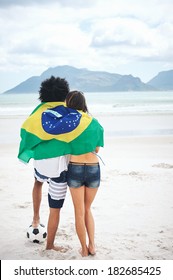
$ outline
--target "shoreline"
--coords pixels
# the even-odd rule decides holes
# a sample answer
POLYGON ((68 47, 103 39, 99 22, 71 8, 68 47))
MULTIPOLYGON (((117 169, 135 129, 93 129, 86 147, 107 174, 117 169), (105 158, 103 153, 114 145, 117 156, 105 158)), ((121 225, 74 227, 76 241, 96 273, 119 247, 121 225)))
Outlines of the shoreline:
MULTIPOLYGON (((147 111, 143 112, 139 111, 133 112, 113 112, 106 112, 105 111, 101 112, 89 113, 92 114, 90 115, 97 118, 98 117, 110 117, 114 116, 119 117, 125 117, 129 116, 134 117, 139 116, 143 117, 160 116, 164 116, 162 115, 169 116, 173 116, 173 112, 165 111, 151 111, 153 112, 147 111)), ((32 111, 31 109, 28 114, 24 114, 20 113, 16 114, 7 114, 5 111, 5 114, 1 114, 1 111, 0 114, 0 119, 16 118, 16 119, 20 118, 22 119, 26 119, 32 111)), ((36 107, 35 105, 34 109, 36 107)))
MULTIPOLYGON (((165 137, 173 135, 173 114, 138 114, 140 115, 132 114, 128 115, 128 114, 123 115, 115 114, 109 113, 111 114, 95 114, 94 116, 100 123, 104 128, 105 134, 105 138, 112 137, 118 138, 121 137, 141 137, 148 136, 146 137, 155 136, 165 136, 165 137)), ((5 116, 0 116, 0 126, 2 131, 1 136, 0 143, 5 143, 7 137, 8 142, 12 142, 19 143, 20 139, 20 128, 27 116, 25 115, 7 115, 5 116)))

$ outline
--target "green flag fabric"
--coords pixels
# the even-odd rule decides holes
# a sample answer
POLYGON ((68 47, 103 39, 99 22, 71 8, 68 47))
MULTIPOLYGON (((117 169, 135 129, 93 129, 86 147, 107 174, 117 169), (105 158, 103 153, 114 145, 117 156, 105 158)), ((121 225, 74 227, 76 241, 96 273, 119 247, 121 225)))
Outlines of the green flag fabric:
POLYGON ((48 102, 39 104, 22 125, 21 130, 21 140, 19 148, 18 158, 27 164, 31 158, 38 160, 41 159, 51 158, 68 154, 78 155, 94 151, 97 146, 104 147, 103 128, 96 119, 81 111, 79 111, 66 107, 64 102, 48 102))

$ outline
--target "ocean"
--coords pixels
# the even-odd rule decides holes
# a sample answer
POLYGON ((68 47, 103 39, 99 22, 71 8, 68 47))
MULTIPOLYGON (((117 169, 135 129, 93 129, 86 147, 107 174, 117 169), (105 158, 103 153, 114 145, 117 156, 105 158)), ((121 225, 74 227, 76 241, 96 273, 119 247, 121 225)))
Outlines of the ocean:
MULTIPOLYGON (((103 114, 111 114, 109 113, 118 114, 149 114, 147 113, 153 114, 157 113, 172 114, 173 112, 173 91, 165 91, 161 92, 89 92, 85 93, 86 98, 89 110, 91 114, 99 113, 103 114)), ((30 114, 33 109, 39 104, 38 95, 37 93, 33 93, 27 94, 0 94, 0 116, 15 116, 26 115, 30 114)))
MULTIPOLYGON (((120 137, 162 135, 162 136, 169 135, 173 135, 173 91, 165 91, 161 92, 87 92, 85 95, 90 113, 100 121, 105 130, 105 135, 111 137, 120 137)), ((0 94, 0 119, 4 120, 1 125, 5 125, 5 119, 25 119, 39 103, 38 94, 31 93, 29 94, 0 94)), ((6 139, 1 135, 2 140, 6 139)), ((13 137, 11 133, 11 137, 13 137)))

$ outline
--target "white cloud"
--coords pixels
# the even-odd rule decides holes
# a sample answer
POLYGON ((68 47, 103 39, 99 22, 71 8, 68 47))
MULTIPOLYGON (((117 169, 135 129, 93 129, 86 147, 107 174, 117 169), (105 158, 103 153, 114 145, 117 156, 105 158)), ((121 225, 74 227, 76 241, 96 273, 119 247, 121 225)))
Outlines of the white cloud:
POLYGON ((157 26, 153 27, 148 26, 147 24, 138 19, 128 18, 117 18, 115 19, 106 19, 100 21, 96 23, 93 29, 92 47, 97 48, 98 52, 104 53, 106 56, 106 53, 113 55, 121 56, 125 57, 131 61, 135 59, 140 60, 148 59, 152 60, 165 58, 165 61, 170 58, 173 54, 169 52, 169 48, 173 48, 173 40, 171 34, 173 35, 173 24, 161 24, 157 26))
POLYGON ((130 73, 132 74, 137 72, 139 64, 145 63, 148 67, 149 71, 140 71, 138 76, 145 80, 151 78, 159 72, 166 69, 173 68, 173 56, 172 52, 173 44, 173 20, 172 16, 173 4, 171 0, 144 0, 109 0, 85 1, 79 0, 73 1, 61 0, 57 1, 53 0, 49 1, 4 1, 0 0, 0 74, 4 77, 8 72, 8 82, 4 80, 1 86, 4 90, 16 84, 14 78, 17 74, 21 74, 21 81, 31 75, 38 75, 48 67, 52 67, 58 65, 68 64, 77 67, 102 70, 118 73, 120 69, 122 74, 130 73), (11 78, 9 78, 9 73, 13 74, 11 78))

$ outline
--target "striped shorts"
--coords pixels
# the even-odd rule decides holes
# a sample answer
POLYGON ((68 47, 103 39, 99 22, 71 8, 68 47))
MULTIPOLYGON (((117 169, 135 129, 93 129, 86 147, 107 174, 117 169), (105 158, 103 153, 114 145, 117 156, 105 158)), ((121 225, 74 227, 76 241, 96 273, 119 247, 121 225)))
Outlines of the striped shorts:
POLYGON ((35 169, 34 170, 34 175, 37 181, 38 180, 40 182, 46 182, 49 184, 48 193, 48 197, 49 207, 52 208, 62 208, 66 196, 67 188, 67 171, 63 171, 61 172, 59 177, 55 178, 50 178, 41 174, 35 169))

